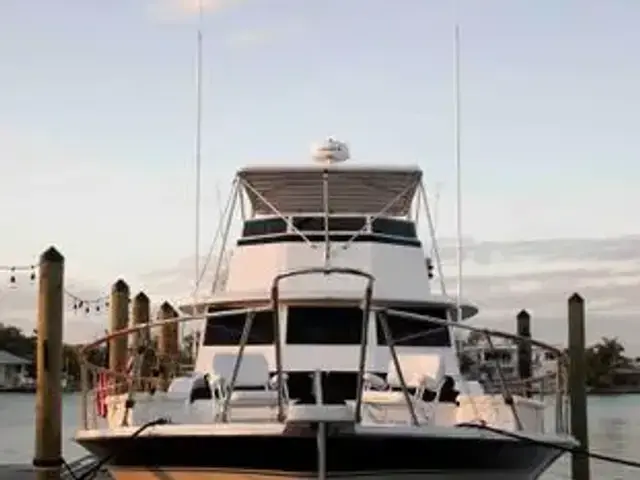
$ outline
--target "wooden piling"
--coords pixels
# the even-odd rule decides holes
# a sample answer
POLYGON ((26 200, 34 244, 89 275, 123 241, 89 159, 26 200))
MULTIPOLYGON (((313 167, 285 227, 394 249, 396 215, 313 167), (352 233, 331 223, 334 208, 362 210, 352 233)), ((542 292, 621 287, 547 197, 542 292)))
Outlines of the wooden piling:
MULTIPOLYGON (((150 302, 148 297, 144 292, 140 292, 133 298, 132 317, 132 326, 136 326, 148 324, 150 320, 150 302)), ((136 332, 133 336, 133 347, 136 348, 143 345, 147 345, 150 340, 150 332, 148 327, 143 330, 136 332)))
POLYGON ((62 462, 61 457, 61 375, 63 364, 63 322, 64 280, 64 257, 52 246, 41 255, 38 296, 37 329, 37 350, 36 367, 37 375, 35 425, 36 431, 35 453, 33 463, 37 470, 37 480, 60 480, 62 462))
MULTIPOLYGON (((155 358, 154 353, 151 349, 151 334, 149 326, 150 318, 150 302, 148 297, 144 292, 140 292, 133 298, 132 317, 132 326, 148 325, 147 327, 133 334, 133 341, 131 350, 141 364, 137 374, 144 379, 151 377, 152 368, 155 364, 155 358)), ((146 381, 136 382, 136 390, 141 391, 145 391, 150 387, 146 381)))
MULTIPOLYGON (((162 372, 160 376, 159 389, 162 391, 166 391, 168 387, 170 378, 175 371, 175 366, 179 359, 179 325, 176 323, 168 323, 161 327, 158 345, 158 352, 160 359, 162 372)), ((168 302, 164 302, 161 307, 158 313, 158 321, 168 320, 178 317, 178 313, 168 302)))
MULTIPOLYGON (((532 376, 532 344, 525 340, 518 343, 517 353, 518 361, 518 371, 520 379, 525 381, 524 386, 524 395, 529 398, 532 396, 532 386, 529 380, 532 376)), ((531 339, 531 315, 525 310, 523 310, 518 313, 516 318, 517 322, 517 335, 526 339, 531 339)))
MULTIPOLYGON (((130 288, 124 280, 119 279, 112 285, 110 304, 110 332, 113 333, 127 328, 129 323, 129 310, 130 288)), ((128 349, 128 340, 127 336, 121 336, 110 339, 109 344, 109 370, 122 374, 126 373, 128 349)), ((114 394, 121 394, 126 392, 126 386, 121 376, 113 379, 117 386, 113 389, 114 394)))
MULTIPOLYGON (((589 450, 586 380, 585 335, 585 305, 584 300, 578 293, 574 293, 568 300, 568 317, 569 385, 571 433, 580 444, 580 449, 584 452, 589 450)), ((572 454, 572 480, 590 480, 590 466, 588 456, 580 452, 572 454)))

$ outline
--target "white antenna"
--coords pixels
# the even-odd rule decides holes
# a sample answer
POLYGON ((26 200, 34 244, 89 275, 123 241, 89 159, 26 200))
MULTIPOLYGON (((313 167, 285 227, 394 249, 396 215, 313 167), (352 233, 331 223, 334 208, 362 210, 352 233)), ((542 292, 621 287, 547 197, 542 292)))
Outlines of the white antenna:
POLYGON ((461 151, 460 128, 460 41, 459 25, 457 19, 454 28, 454 69, 453 73, 454 81, 454 149, 456 180, 456 225, 457 229, 456 238, 457 276, 456 305, 457 321, 462 320, 462 309, 461 305, 463 292, 462 281, 463 271, 462 267, 463 259, 462 226, 462 193, 461 170, 461 151))
MULTIPOLYGON (((193 312, 195 316, 198 299, 198 294, 200 279, 200 234, 201 212, 201 158, 202 128, 202 42, 203 36, 202 32, 203 16, 203 0, 198 0, 198 6, 196 60, 196 123, 195 146, 195 164, 196 169, 195 178, 195 255, 194 266, 195 270, 194 275, 193 312)), ((185 324, 183 322, 183 337, 185 324)))
MULTIPOLYGON (((433 211, 433 218, 432 220, 434 233, 437 233, 437 228, 439 212, 439 206, 441 194, 442 186, 442 182, 437 182, 435 185, 434 199, 433 206, 434 204, 433 211)), ((430 256, 430 258, 434 258, 435 254, 436 244, 438 244, 434 241, 432 241, 430 256)))

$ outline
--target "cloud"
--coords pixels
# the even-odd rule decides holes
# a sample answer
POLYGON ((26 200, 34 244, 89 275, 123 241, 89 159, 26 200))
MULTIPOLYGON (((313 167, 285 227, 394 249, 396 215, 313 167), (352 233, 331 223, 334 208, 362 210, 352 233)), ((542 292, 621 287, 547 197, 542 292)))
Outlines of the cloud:
POLYGON ((179 9, 186 12, 195 14, 199 12, 200 6, 202 6, 202 10, 206 12, 215 12, 235 6, 242 3, 244 3, 248 0, 171 0, 171 3, 175 4, 179 9))
MULTIPOLYGON (((464 296, 479 304, 480 314, 474 323, 511 330, 515 330, 515 316, 519 310, 526 309, 533 315, 532 326, 535 335, 550 341, 562 343, 566 341, 566 301, 573 292, 579 292, 587 301, 587 333, 589 341, 597 340, 601 336, 619 336, 633 352, 640 352, 640 339, 631 333, 638 331, 636 324, 640 314, 640 303, 637 299, 637 293, 640 289, 640 236, 626 236, 617 238, 595 239, 546 240, 511 242, 466 242, 463 284, 464 296)), ((445 274, 455 275, 455 248, 450 241, 443 241, 442 253, 445 274)))
POLYGON ((259 46, 270 42, 283 34, 283 32, 275 29, 247 29, 231 33, 226 39, 227 45, 233 48, 243 48, 259 46))
MULTIPOLYGON (((640 236, 601 239, 545 240, 519 242, 480 242, 469 240, 465 244, 464 283, 464 297, 478 304, 481 313, 471 321, 475 324, 514 331, 516 312, 526 308, 532 315, 532 328, 535 336, 555 343, 564 343, 566 339, 566 314, 568 297, 576 291, 585 297, 587 306, 587 341, 594 341, 603 336, 619 336, 632 354, 640 353, 640 336, 634 334, 640 329, 637 324, 640 317, 640 302, 637 295, 640 290, 640 236)), ((192 291, 194 258, 190 257, 177 262, 172 266, 141 275, 130 283, 133 293, 144 289, 156 304, 166 299, 188 299, 192 291)), ((5 290, 0 297, 0 315, 4 322, 16 324, 29 331, 33 326, 35 299, 35 287, 24 286, 14 291, 5 290)), ((76 341, 95 337, 107 326, 106 317, 75 315, 68 309, 66 331, 70 340, 76 341)), ((455 249, 446 239, 442 244, 442 253, 445 276, 449 276, 449 294, 454 293, 455 249)), ((89 298, 104 293, 91 285, 80 288, 82 283, 73 278, 70 288, 74 285, 89 298)), ((209 293, 215 265, 210 264, 202 284, 202 293, 209 293)))
POLYGON ((192 18, 198 15, 201 4, 203 13, 216 13, 239 5, 247 2, 249 0, 152 0, 147 9, 154 20, 167 21, 184 20, 188 18, 192 18))
POLYGON ((233 32, 226 37, 226 44, 232 48, 247 48, 259 46, 299 34, 304 31, 304 23, 302 19, 296 18, 292 18, 286 25, 282 25, 275 27, 251 28, 243 29, 233 32))

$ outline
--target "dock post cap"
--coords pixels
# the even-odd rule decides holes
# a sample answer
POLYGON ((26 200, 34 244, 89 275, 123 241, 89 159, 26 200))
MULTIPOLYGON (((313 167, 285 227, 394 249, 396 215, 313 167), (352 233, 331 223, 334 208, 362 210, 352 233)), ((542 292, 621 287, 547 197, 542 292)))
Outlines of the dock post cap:
POLYGON ((127 292, 129 291, 129 287, 127 283, 122 279, 118 279, 113 285, 112 288, 112 292, 115 293, 122 293, 127 292))
POLYGON ((64 261, 64 257, 54 246, 50 246, 46 251, 44 251, 41 255, 40 259, 41 263, 47 262, 54 263, 61 263, 64 261))
POLYGON ((529 312, 525 309, 523 309, 518 313, 516 317, 519 319, 529 319, 531 316, 529 312))
POLYGON ((174 314, 172 315, 177 315, 177 312, 173 306, 167 301, 166 301, 164 302, 163 302, 160 308, 162 312, 169 313, 174 314))
POLYGON ((579 293, 575 292, 569 297, 569 302, 572 303, 584 303, 584 299, 579 293))
POLYGON ((134 298, 135 301, 140 302, 144 302, 149 303, 149 298, 144 292, 140 291, 134 298))

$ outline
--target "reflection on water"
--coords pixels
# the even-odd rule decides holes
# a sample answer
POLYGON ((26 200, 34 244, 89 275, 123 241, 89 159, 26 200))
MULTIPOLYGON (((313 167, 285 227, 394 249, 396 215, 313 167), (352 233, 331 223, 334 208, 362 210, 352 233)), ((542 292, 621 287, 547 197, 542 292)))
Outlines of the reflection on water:
MULTIPOLYGON (((34 435, 35 413, 35 395, 24 394, 2 393, 0 397, 0 463, 9 464, 29 464, 32 460, 35 441, 34 435)), ((78 423, 79 415, 79 397, 75 395, 64 395, 63 400, 63 429, 62 433, 63 443, 63 454, 66 459, 72 460, 83 456, 87 453, 71 440, 78 423)))
MULTIPOLYGON (((637 461, 640 460, 640 395, 623 395, 625 396, 595 397, 589 397, 589 426, 590 450, 596 452, 637 461)), ((640 478, 640 471, 629 467, 593 460, 591 466, 593 480, 635 480, 640 478)), ((570 479, 570 458, 565 456, 544 476, 544 480, 570 479)))
MULTIPOLYGON (((607 454, 631 459, 640 460, 640 394, 611 397, 589 397, 589 427, 591 450, 607 454)), ((0 394, 0 463, 31 463, 34 445, 34 418, 35 396, 18 394, 0 394)), ((71 441, 79 416, 79 397, 75 395, 66 395, 63 400, 63 454, 69 461, 85 455, 84 450, 71 441)), ((592 461, 592 480, 637 480, 640 476, 640 472, 629 467, 613 465, 598 461, 592 461)), ((562 480, 569 479, 569 457, 565 456, 544 476, 544 480, 562 480)))

